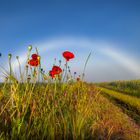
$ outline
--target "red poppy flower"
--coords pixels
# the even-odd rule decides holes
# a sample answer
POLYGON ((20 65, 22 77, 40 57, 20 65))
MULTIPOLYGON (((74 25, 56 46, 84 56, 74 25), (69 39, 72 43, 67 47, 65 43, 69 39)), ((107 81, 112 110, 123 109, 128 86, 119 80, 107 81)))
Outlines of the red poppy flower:
POLYGON ((38 55, 36 54, 32 54, 32 56, 31 56, 33 60, 37 60, 38 59, 38 55))
POLYGON ((53 66, 52 71, 56 74, 60 74, 62 71, 62 69, 58 66, 53 66))
POLYGON ((62 69, 58 66, 53 66, 52 70, 50 72, 49 70, 49 74, 53 79, 54 77, 54 76, 61 73, 62 71, 62 69))
POLYGON ((53 79, 55 75, 55 74, 51 69, 49 72, 49 74, 53 79))
POLYGON ((63 51, 63 56, 68 62, 69 60, 70 59, 74 58, 74 54, 72 52, 66 51, 64 53, 63 51))
POLYGON ((40 61, 32 59, 28 61, 28 64, 32 66, 38 66, 39 62, 40 61))

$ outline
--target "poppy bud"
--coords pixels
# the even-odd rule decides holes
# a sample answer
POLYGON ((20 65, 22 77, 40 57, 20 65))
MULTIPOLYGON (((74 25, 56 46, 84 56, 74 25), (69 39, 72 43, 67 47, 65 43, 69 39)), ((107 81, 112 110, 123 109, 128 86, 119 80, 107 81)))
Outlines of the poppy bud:
POLYGON ((16 56, 16 59, 19 59, 19 56, 16 56))
POLYGON ((8 54, 8 58, 11 59, 12 58, 12 54, 8 54))
POLYGON ((32 49, 32 45, 29 45, 28 48, 29 51, 33 50, 32 49))
POLYGON ((59 60, 60 65, 61 64, 61 60, 59 60))

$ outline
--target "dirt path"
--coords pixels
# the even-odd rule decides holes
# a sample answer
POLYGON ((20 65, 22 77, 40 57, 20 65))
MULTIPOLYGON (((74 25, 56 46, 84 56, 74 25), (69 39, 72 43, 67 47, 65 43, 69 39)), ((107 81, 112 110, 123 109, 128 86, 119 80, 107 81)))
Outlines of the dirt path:
POLYGON ((99 102, 103 104, 100 105, 103 106, 101 110, 100 110, 102 118, 98 123, 98 125, 103 124, 104 127, 110 127, 110 130, 112 130, 112 137, 113 137, 114 134, 114 138, 110 138, 112 139, 110 140, 140 140, 140 128, 128 115, 123 112, 121 108, 115 105, 114 103, 110 102, 110 100, 102 95, 100 95, 99 102), (121 136, 122 134, 122 138, 121 136))
MULTIPOLYGON (((122 122, 126 125, 123 125, 123 129, 126 129, 125 135, 127 132, 130 137, 130 139, 136 140, 140 140, 140 125, 134 120, 133 115, 129 115, 131 114, 133 114, 133 110, 127 110, 131 108, 127 108, 127 106, 123 106, 125 104, 120 104, 120 102, 118 102, 115 100, 114 99, 112 100, 113 99, 109 97, 112 95, 108 95, 104 94, 108 91, 105 92, 105 91, 103 88, 101 94, 102 95, 104 100, 106 100, 107 104, 110 104, 110 109, 111 107, 113 111, 114 110, 113 114, 115 115, 116 113, 116 117, 119 113, 121 117, 121 124, 122 122), (136 138, 134 138, 134 135, 138 137, 136 138), (126 107, 126 109, 124 108, 126 107), (129 111, 129 114, 128 113, 129 111)), ((111 115, 112 111, 109 115, 108 113, 109 116, 113 116, 111 115)), ((114 120, 114 124, 116 120, 112 119, 114 120)), ((108 111, 109 110, 105 111, 108 112, 108 111)), ((132 107, 131 109, 133 109, 132 107)))

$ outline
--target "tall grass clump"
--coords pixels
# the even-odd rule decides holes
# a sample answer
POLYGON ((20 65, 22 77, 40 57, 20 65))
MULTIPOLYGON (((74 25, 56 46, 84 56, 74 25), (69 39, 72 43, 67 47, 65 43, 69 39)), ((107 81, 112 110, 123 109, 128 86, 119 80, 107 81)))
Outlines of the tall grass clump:
POLYGON ((32 48, 31 44, 28 48, 27 57, 26 63, 22 72, 20 62, 20 58, 18 55, 16 58, 19 65, 19 77, 16 76, 13 71, 11 62, 12 54, 9 54, 9 72, 5 71, 3 72, 5 76, 6 80, 2 86, 0 90, 0 130, 1 138, 16 139, 79 139, 85 139, 91 136, 91 126, 94 122, 93 105, 96 95, 96 91, 92 92, 95 94, 90 94, 89 90, 83 80, 83 79, 72 77, 69 69, 68 62, 70 59, 74 58, 74 54, 70 52, 66 51, 62 54, 66 61, 65 67, 63 71, 60 66, 53 65, 52 69, 46 74, 41 66, 41 56, 40 58, 37 48, 35 53, 31 55, 32 48))

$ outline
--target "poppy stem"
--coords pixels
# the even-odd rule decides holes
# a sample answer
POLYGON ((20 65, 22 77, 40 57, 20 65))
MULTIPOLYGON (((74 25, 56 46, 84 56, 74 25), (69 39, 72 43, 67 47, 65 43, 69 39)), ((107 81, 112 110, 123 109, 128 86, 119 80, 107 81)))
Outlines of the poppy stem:
MULTIPOLYGON (((10 72, 10 80, 11 78, 12 71, 11 64, 11 60, 9 60, 9 64, 10 72)), ((11 79, 10 82, 11 84, 11 79)))
MULTIPOLYGON (((66 65, 65 74, 63 80, 64 83, 65 81, 65 80, 67 73, 67 64, 68 64, 66 59, 66 62, 65 67, 66 65)), ((67 82, 67 81, 66 80, 66 82, 67 82)))
POLYGON ((19 70, 21 82, 23 82, 21 69, 21 65, 19 59, 19 57, 17 57, 18 64, 19 66, 19 70))
MULTIPOLYGON (((29 59, 32 48, 32 46, 30 46, 28 47, 27 58, 25 67, 26 73, 26 82, 28 82, 28 66, 27 68, 28 64, 27 66, 29 59), (30 49, 30 47, 31 47, 31 48, 30 49)), ((31 70, 31 67, 30 68, 31 70)), ((24 74, 23 73, 23 75, 24 75, 24 74)))
POLYGON ((12 69, 11 62, 12 55, 10 54, 9 54, 9 62, 10 74, 10 81, 9 82, 11 83, 12 69))
POLYGON ((27 64, 25 69, 26 71, 26 82, 28 82, 28 65, 27 64))
POLYGON ((39 58, 39 62, 38 75, 38 82, 40 82, 40 76, 41 66, 41 62, 38 50, 36 47, 36 52, 39 58))

